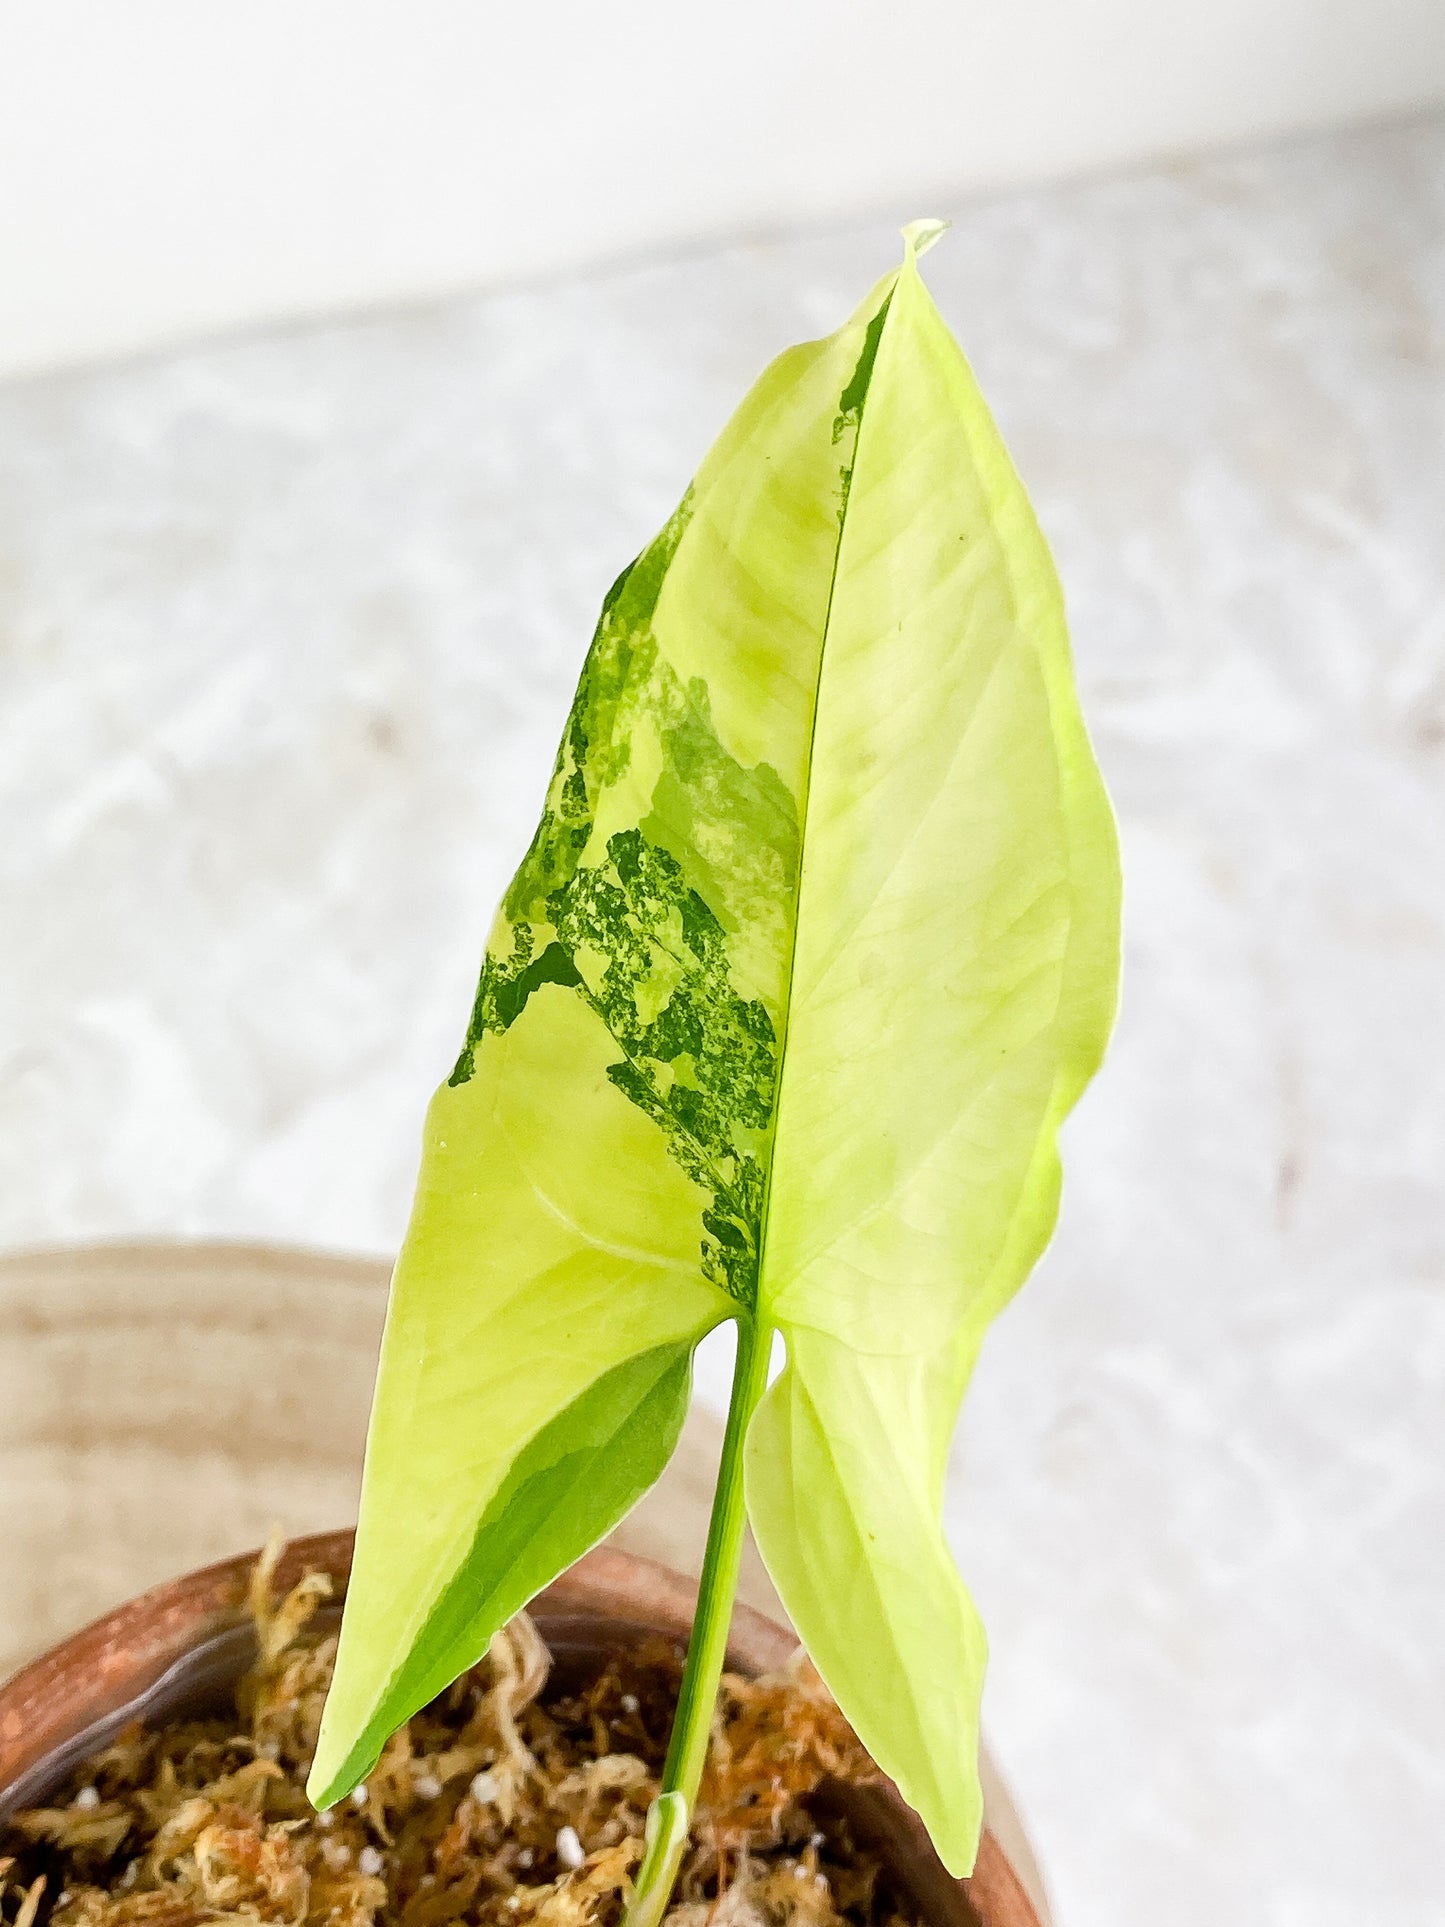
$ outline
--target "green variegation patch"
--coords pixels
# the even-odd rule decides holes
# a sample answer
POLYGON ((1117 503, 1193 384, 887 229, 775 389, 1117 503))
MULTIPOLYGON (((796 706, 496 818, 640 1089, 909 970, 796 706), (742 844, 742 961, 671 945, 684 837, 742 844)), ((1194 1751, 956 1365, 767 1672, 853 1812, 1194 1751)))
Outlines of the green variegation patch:
POLYGON ((413 1221, 397 1268, 370 1440, 355 1569, 311 1790, 325 1804, 364 1776, 389 1731, 484 1651, 499 1623, 608 1529, 663 1467, 682 1419, 692 1347, 721 1320, 738 1324, 737 1375, 693 1646, 633 1927, 658 1919, 701 1768, 747 1510, 785 1605, 859 1735, 920 1811, 951 1868, 970 1864, 980 1821, 975 1745, 984 1638, 939 1526, 948 1439, 987 1323, 1025 1276, 1052 1228, 1058 1191, 1057 1128, 1101 1056, 1115 995, 1118 877, 1111 818, 1077 710, 1057 582, 1025 497, 961 354, 922 287, 915 259, 935 229, 920 225, 903 264, 836 335, 782 355, 747 397, 667 527, 607 595, 537 829, 492 931, 463 1051, 431 1108, 413 1221), (786 1340, 785 1370, 766 1388, 773 1333, 786 1340))
POLYGON ((753 952, 770 935, 775 967, 789 941, 798 856, 797 803, 769 764, 745 769, 718 739, 702 677, 683 685, 660 648, 652 625, 669 566, 689 520, 690 494, 668 527, 612 589, 594 637, 539 827, 489 943, 465 1046, 449 1082, 455 1088, 475 1075, 478 1049, 486 1033, 503 1033, 523 1016, 533 991, 545 983, 565 986, 605 1025, 620 1054, 606 1074, 658 1126, 678 1167, 712 1196, 703 1212, 698 1258, 703 1274, 748 1308, 755 1305, 765 1158, 777 1081, 778 1005, 740 990, 757 975, 753 952), (649 781, 646 805, 637 826, 612 830, 600 847, 598 826, 634 814, 649 781))

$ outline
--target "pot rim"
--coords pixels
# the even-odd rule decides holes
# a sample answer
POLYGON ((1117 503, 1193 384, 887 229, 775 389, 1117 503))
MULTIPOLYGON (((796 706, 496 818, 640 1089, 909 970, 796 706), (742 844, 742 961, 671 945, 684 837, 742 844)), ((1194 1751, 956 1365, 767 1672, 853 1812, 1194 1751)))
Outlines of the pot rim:
MULTIPOLYGON (((248 1634, 247 1584, 259 1554, 254 1551, 214 1563, 159 1585, 115 1608, 24 1666, 0 1687, 0 1815, 34 1797, 116 1730, 164 1695, 182 1667, 234 1678, 248 1634)), ((696 1601, 696 1583, 660 1564, 602 1545, 591 1550, 536 1597, 528 1609, 556 1638, 569 1621, 613 1621, 620 1633, 655 1634, 686 1640, 696 1601)), ((1033 1900, 993 1832, 986 1824, 974 1872, 960 1882, 944 1870, 917 1815, 890 1785, 882 1794, 876 1817, 910 1864, 924 1913, 938 1927, 1041 1927, 1033 1900)), ((730 1669, 752 1675, 781 1668, 797 1648, 796 1636, 741 1601, 734 1608, 726 1658, 730 1669)), ((272 1582, 284 1592, 308 1570, 324 1570, 343 1588, 350 1572, 353 1534, 350 1530, 293 1539, 283 1549, 272 1582)))

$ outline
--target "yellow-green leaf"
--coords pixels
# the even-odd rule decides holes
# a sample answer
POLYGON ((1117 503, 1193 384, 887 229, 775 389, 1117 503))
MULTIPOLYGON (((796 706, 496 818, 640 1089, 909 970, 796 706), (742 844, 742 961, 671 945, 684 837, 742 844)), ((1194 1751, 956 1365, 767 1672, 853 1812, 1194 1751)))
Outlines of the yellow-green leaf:
POLYGON ((655 1401, 669 1366, 674 1393, 698 1337, 719 1319, 727 1300, 697 1269, 700 1192, 658 1144, 656 1128, 606 1077, 613 1054, 606 1031, 563 987, 547 984, 531 996, 532 1019, 486 1041, 485 1075, 439 1091, 428 1115, 423 1166, 411 1229, 396 1269, 371 1427, 355 1557, 337 1666, 309 1788, 317 1806, 332 1804, 369 1771, 391 1731, 484 1653, 498 1625, 600 1537, 662 1471, 682 1417, 679 1399, 655 1401), (519 1533, 514 1518, 488 1540, 481 1528, 510 1481, 535 1530, 519 1533), (615 1411, 618 1375, 652 1423, 641 1439, 615 1411), (459 1614, 458 1582, 476 1585, 471 1615, 459 1614), (574 1501, 558 1503, 559 1469, 574 1501), (532 1475, 516 1489, 519 1460, 532 1475))
POLYGON ((975 1764, 984 1636, 942 1537, 939 1504, 952 1425, 986 1325, 1023 1279, 1051 1232, 1058 1197, 1057 1127, 1099 1061, 1115 1007, 1118 876, 1112 821, 1074 699, 1059 586, 1029 506, 967 366, 909 260, 894 289, 873 365, 851 479, 819 689, 803 833, 800 902, 763 1258, 759 1313, 785 1332, 789 1363, 753 1420, 748 1459, 748 1505, 764 1558, 810 1652, 863 1739, 923 1816, 951 1868, 971 1865, 981 1811, 975 1764))
POLYGON ((937 229, 920 224, 904 261, 837 334, 782 355, 744 401, 669 524, 605 601, 538 830, 494 927, 462 1056, 432 1107, 414 1220, 398 1268, 368 1453, 357 1561, 312 1790, 334 1799, 364 1771, 391 1727, 480 1653, 502 1619, 604 1530, 666 1462, 680 1414, 691 1348, 721 1318, 785 1336, 788 1365, 752 1419, 746 1499, 766 1561, 815 1659, 865 1741, 918 1808, 951 1867, 971 1863, 979 1817, 975 1751, 984 1639, 939 1527, 948 1438, 984 1331, 1047 1241, 1058 1196, 1057 1127, 1101 1055, 1114 1003, 1118 877, 1111 819, 1076 708, 1057 583, 1024 495, 958 349, 922 287, 915 258, 937 229))

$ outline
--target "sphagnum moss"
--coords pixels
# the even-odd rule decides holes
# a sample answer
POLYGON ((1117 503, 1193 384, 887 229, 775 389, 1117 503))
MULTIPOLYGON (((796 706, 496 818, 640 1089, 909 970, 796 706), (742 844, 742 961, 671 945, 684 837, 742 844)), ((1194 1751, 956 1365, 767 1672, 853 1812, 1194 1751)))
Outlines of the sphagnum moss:
MULTIPOLYGON (((304 1794, 337 1641, 315 1623, 330 1582, 316 1573, 273 1602, 270 1556, 258 1564, 250 1593, 261 1658, 237 1690, 234 1716, 130 1729, 73 1773, 49 1806, 17 1813, 0 1836, 0 1920, 4 1927, 206 1927, 206 1923, 324 1927, 616 1927, 641 1853, 646 1811, 657 1790, 680 1674, 680 1652, 665 1640, 615 1656, 584 1684, 549 1694, 550 1653, 525 1614, 502 1630, 486 1659, 395 1734, 367 1782, 338 1807, 317 1816, 304 1794)), ((706 1774, 669 1920, 677 1927, 906 1927, 878 1862, 834 1825, 824 1834, 806 1803, 825 1779, 867 1781, 877 1773, 816 1675, 807 1667, 754 1682, 726 1676, 706 1774)))

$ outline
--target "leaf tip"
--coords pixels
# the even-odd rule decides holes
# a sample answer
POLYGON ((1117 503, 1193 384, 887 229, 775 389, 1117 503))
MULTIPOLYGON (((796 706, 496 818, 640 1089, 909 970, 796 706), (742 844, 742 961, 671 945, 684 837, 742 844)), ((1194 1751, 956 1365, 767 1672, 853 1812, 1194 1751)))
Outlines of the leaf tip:
POLYGON ((931 248, 951 225, 950 221, 940 218, 921 218, 905 225, 901 231, 905 244, 908 258, 915 263, 931 248))
POLYGON ((307 1781, 305 1791, 307 1800, 318 1814, 323 1813, 339 1803, 347 1791, 346 1787, 335 1784, 333 1775, 320 1775, 313 1769, 307 1781))
POLYGON ((317 1813, 322 1813, 346 1799, 365 1777, 366 1769, 356 1770, 358 1764, 354 1753, 338 1764, 323 1732, 306 1785, 306 1797, 317 1813))

